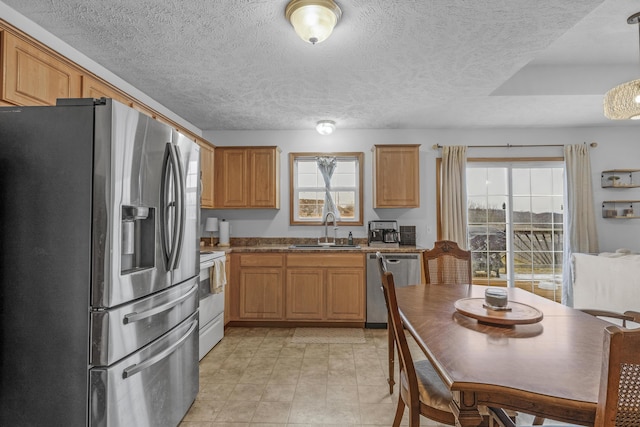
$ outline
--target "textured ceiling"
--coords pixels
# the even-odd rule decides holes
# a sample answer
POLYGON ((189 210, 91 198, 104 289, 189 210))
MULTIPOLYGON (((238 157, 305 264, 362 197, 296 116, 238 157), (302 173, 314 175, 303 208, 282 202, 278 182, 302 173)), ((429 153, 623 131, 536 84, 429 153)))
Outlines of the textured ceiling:
POLYGON ((284 17, 285 0, 4 0, 3 2, 203 130, 309 129, 320 119, 334 119, 342 129, 627 125, 631 122, 610 122, 602 116, 602 98, 607 88, 640 75, 637 26, 626 25, 626 18, 640 9, 638 0, 337 0, 344 13, 329 40, 314 46, 300 40, 284 17))

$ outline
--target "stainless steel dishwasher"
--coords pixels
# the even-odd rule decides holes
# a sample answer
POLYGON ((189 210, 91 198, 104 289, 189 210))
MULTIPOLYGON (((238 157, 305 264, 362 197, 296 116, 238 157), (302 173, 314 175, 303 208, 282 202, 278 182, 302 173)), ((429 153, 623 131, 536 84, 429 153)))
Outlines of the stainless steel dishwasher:
MULTIPOLYGON (((366 322, 365 326, 368 328, 386 328, 387 322, 387 311, 383 293, 381 287, 382 286, 375 252, 367 255, 367 307, 366 322)), ((388 271, 393 272, 394 282, 396 287, 401 287, 420 283, 421 277, 421 255, 418 253, 382 253, 387 265, 388 271)))

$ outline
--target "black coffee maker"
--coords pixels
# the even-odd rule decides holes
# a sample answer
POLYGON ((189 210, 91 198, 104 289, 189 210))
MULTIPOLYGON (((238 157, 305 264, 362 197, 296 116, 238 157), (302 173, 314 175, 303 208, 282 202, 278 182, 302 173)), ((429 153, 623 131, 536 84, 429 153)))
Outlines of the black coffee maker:
POLYGON ((398 225, 396 220, 377 220, 368 222, 368 246, 387 247, 398 247, 400 242, 400 234, 398 225))

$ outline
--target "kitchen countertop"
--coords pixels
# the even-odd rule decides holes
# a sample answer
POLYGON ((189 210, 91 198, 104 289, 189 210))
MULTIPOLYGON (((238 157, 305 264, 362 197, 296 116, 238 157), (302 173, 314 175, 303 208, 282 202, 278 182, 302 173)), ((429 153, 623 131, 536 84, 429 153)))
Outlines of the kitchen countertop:
POLYGON ((240 246, 228 247, 224 249, 220 247, 207 247, 213 250, 224 250, 228 253, 249 253, 272 252, 301 253, 325 253, 329 252, 370 253, 374 253, 378 251, 385 253, 412 253, 425 251, 424 249, 413 246, 402 246, 397 248, 383 247, 385 248, 377 247, 362 246, 358 248, 291 248, 290 245, 263 245, 259 246, 240 246))
POLYGON ((414 246, 384 247, 368 246, 365 239, 364 243, 357 241, 353 243, 361 246, 357 248, 291 248, 291 244, 311 244, 307 242, 294 241, 294 239, 286 239, 290 242, 285 242, 280 239, 276 242, 262 241, 267 239, 241 239, 251 241, 239 241, 234 244, 233 240, 231 246, 200 246, 200 251, 223 251, 227 253, 266 253, 270 252, 295 253, 325 253, 329 252, 333 253, 337 252, 362 253, 374 253, 378 251, 385 253, 410 253, 423 252, 425 248, 414 246))

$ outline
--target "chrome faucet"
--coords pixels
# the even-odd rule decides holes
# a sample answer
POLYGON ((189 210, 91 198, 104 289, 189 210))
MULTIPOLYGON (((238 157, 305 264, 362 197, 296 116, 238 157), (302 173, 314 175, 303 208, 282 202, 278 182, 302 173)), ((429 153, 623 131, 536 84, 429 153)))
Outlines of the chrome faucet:
POLYGON ((333 243, 336 244, 337 242, 337 234, 338 228, 336 218, 334 213, 332 212, 327 212, 324 219, 325 235, 325 243, 329 243, 328 238, 328 229, 329 217, 330 215, 333 219, 334 239, 333 243))

